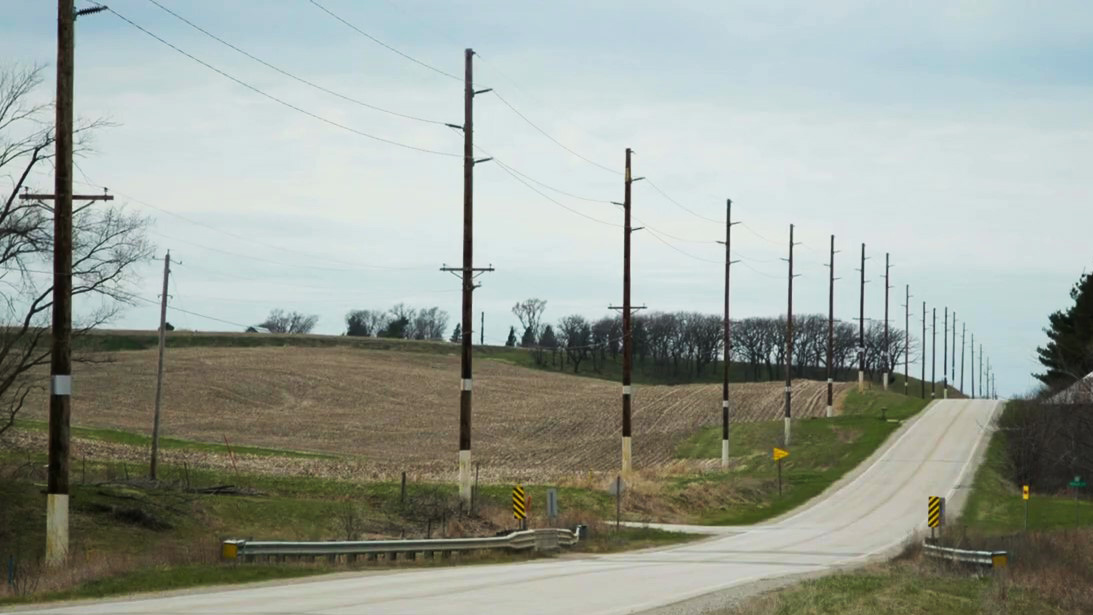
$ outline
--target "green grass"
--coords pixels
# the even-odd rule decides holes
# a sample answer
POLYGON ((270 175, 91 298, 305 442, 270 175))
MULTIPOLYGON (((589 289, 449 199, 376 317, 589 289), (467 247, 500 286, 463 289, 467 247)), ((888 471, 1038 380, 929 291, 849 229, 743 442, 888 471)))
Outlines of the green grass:
POLYGON ((0 597, 0 605, 82 599, 93 599, 147 592, 166 591, 197 587, 235 584, 310 576, 332 572, 335 568, 327 566, 292 566, 255 564, 241 565, 213 564, 172 565, 146 567, 117 575, 85 582, 67 590, 40 593, 27 596, 0 597))
MULTIPOLYGON (((1020 486, 1014 484, 1007 478, 1005 452, 1007 433, 1000 430, 994 432, 989 443, 984 461, 976 472, 971 493, 962 514, 959 524, 988 533, 997 534, 1021 531, 1024 527, 1025 503, 1022 498, 1020 486)), ((1033 486, 1028 503, 1028 526, 1030 530, 1072 528, 1076 526, 1075 501, 1072 495, 1039 493, 1033 486)), ((1093 505, 1087 493, 1078 501, 1077 520, 1083 526, 1093 526, 1093 505)))
MULTIPOLYGON (((868 391, 862 395, 853 390, 846 396, 843 414, 829 419, 803 419, 794 422, 790 456, 782 461, 783 494, 778 496, 778 465, 771 459, 772 447, 781 446, 783 424, 781 420, 733 425, 730 435, 730 447, 734 463, 730 470, 674 479, 672 486, 678 499, 693 496, 696 490, 717 489, 725 491, 725 504, 704 510, 697 516, 696 522, 717 525, 750 524, 769 519, 796 508, 820 493, 871 455, 900 425, 901 420, 911 417, 926 405, 927 401, 890 392, 868 391), (888 420, 880 419, 882 407, 888 420)), ((720 426, 703 430, 681 444, 677 451, 677 457, 703 459, 720 458, 721 437, 720 426)))
POLYGON ((960 615, 1010 613, 1048 613, 1061 615, 1067 612, 1043 604, 1034 593, 1022 588, 1010 587, 1003 593, 998 579, 990 577, 976 577, 963 572, 939 571, 933 567, 909 562, 897 562, 871 567, 863 571, 835 574, 804 582, 749 600, 738 606, 714 612, 718 615, 870 615, 878 613, 898 613, 902 615, 960 615))
MULTIPOLYGON (((238 445, 233 444, 229 446, 221 443, 212 443, 161 436, 159 440, 160 450, 172 449, 223 454, 229 453, 262 456, 334 459, 340 457, 334 454, 238 445)), ((80 427, 70 427, 71 437, 146 448, 151 446, 151 436, 113 429, 80 427)), ((48 431, 48 423, 41 421, 25 420, 19 419, 14 426, 18 428, 37 431, 48 431)))

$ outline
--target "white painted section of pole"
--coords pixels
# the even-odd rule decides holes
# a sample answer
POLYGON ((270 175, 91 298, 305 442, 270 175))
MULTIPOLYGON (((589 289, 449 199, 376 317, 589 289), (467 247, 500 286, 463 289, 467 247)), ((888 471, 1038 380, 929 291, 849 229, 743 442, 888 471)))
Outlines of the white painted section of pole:
POLYGON ((948 399, 948 391, 946 386, 943 390, 943 399, 948 399))
POLYGON ((831 405, 827 405, 826 408, 826 417, 830 419, 833 415, 833 409, 831 405))
POLYGON ((883 374, 883 389, 884 391, 888 391, 889 385, 889 379, 887 371, 883 374))
POLYGON ((626 436, 622 438, 622 472, 624 476, 629 475, 632 471, 632 455, 631 436, 626 436))
POLYGON ((632 395, 633 391, 632 389, 632 385, 623 385, 622 388, 622 394, 625 395, 632 395))
POLYGON ((71 375, 55 375, 51 377, 51 395, 66 396, 71 396, 72 388, 72 382, 71 375))
POLYGON ((728 468, 729 462, 729 439, 722 439, 722 468, 728 468))
POLYGON ((51 566, 58 566, 63 565, 67 557, 67 552, 69 528, 69 494, 47 494, 47 507, 46 565, 51 566))
POLYGON ((789 448, 791 440, 791 417, 784 417, 784 446, 789 448))
POLYGON ((858 375, 858 389, 859 393, 863 393, 865 388, 864 385, 864 371, 859 370, 858 375))
POLYGON ((472 498, 473 476, 471 458, 471 450, 459 450, 459 478, 458 476, 460 497, 463 502, 469 506, 472 498))
POLYGON ((460 391, 472 391, 473 379, 468 378, 466 379, 461 379, 460 384, 460 391))

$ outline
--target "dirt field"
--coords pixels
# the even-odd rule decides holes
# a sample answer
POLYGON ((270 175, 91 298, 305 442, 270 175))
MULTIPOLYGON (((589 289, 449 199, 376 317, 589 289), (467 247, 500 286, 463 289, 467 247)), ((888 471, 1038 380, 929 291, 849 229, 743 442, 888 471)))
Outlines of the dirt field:
MULTIPOLYGON (((274 447, 347 454, 357 458, 353 464, 374 477, 390 477, 405 469, 419 476, 447 476, 454 473, 457 447, 459 359, 453 356, 332 348, 267 347, 261 348, 172 348, 167 359, 162 424, 162 434, 203 441, 274 447)), ((490 477, 558 475, 612 469, 618 465, 621 404, 619 383, 537 371, 480 359, 475 363, 473 445, 476 459, 490 477)), ((78 363, 74 374, 73 425, 150 432, 157 354, 150 350, 102 354, 107 363, 78 363)), ((634 466, 649 468, 670 462, 677 444, 701 427, 720 422, 720 385, 635 386, 634 417, 634 466)), ((782 383, 733 384, 734 421, 773 419, 782 415, 782 383)), ((823 414, 825 386, 817 381, 794 382, 794 416, 803 417, 823 414)), ((40 395, 30 402, 24 418, 45 419, 46 396, 40 395)), ((837 384, 840 395, 851 385, 837 384)))

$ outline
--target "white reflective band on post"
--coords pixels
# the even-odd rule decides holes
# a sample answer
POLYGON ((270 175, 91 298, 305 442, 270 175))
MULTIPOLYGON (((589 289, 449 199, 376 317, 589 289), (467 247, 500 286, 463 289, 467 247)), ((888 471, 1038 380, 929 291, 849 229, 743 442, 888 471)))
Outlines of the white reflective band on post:
POLYGON ((828 384, 832 384, 833 383, 833 379, 832 378, 828 378, 827 381, 828 384))
POLYGON ((71 396, 71 375, 53 375, 51 381, 51 395, 64 396, 71 396))
POLYGON ((472 391, 472 379, 461 379, 461 391, 472 391))
POLYGON ((632 386, 630 385, 623 385, 622 390, 623 395, 632 395, 632 386))
POLYGON ((728 409, 729 407, 729 403, 727 400, 723 400, 722 405, 723 408, 728 409))
POLYGON ((792 390, 791 386, 785 386, 784 391, 784 392, 788 393, 792 392, 792 390))

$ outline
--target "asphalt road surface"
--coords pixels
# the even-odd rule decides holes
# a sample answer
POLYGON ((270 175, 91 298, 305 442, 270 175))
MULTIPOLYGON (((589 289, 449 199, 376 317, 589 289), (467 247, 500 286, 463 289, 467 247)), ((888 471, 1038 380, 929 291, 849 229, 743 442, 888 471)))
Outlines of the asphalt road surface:
POLYGON ((222 589, 164 597, 95 603, 27 612, 99 614, 231 614, 402 615, 495 613, 500 614, 611 614, 640 612, 763 579, 814 572, 851 564, 896 549, 915 532, 925 530, 927 495, 953 496, 971 483, 977 446, 988 437, 986 428, 1000 402, 952 400, 935 402, 844 485, 800 511, 771 523, 722 533, 701 542, 659 550, 585 558, 566 558, 501 565, 467 566, 322 579, 240 589, 222 589))

